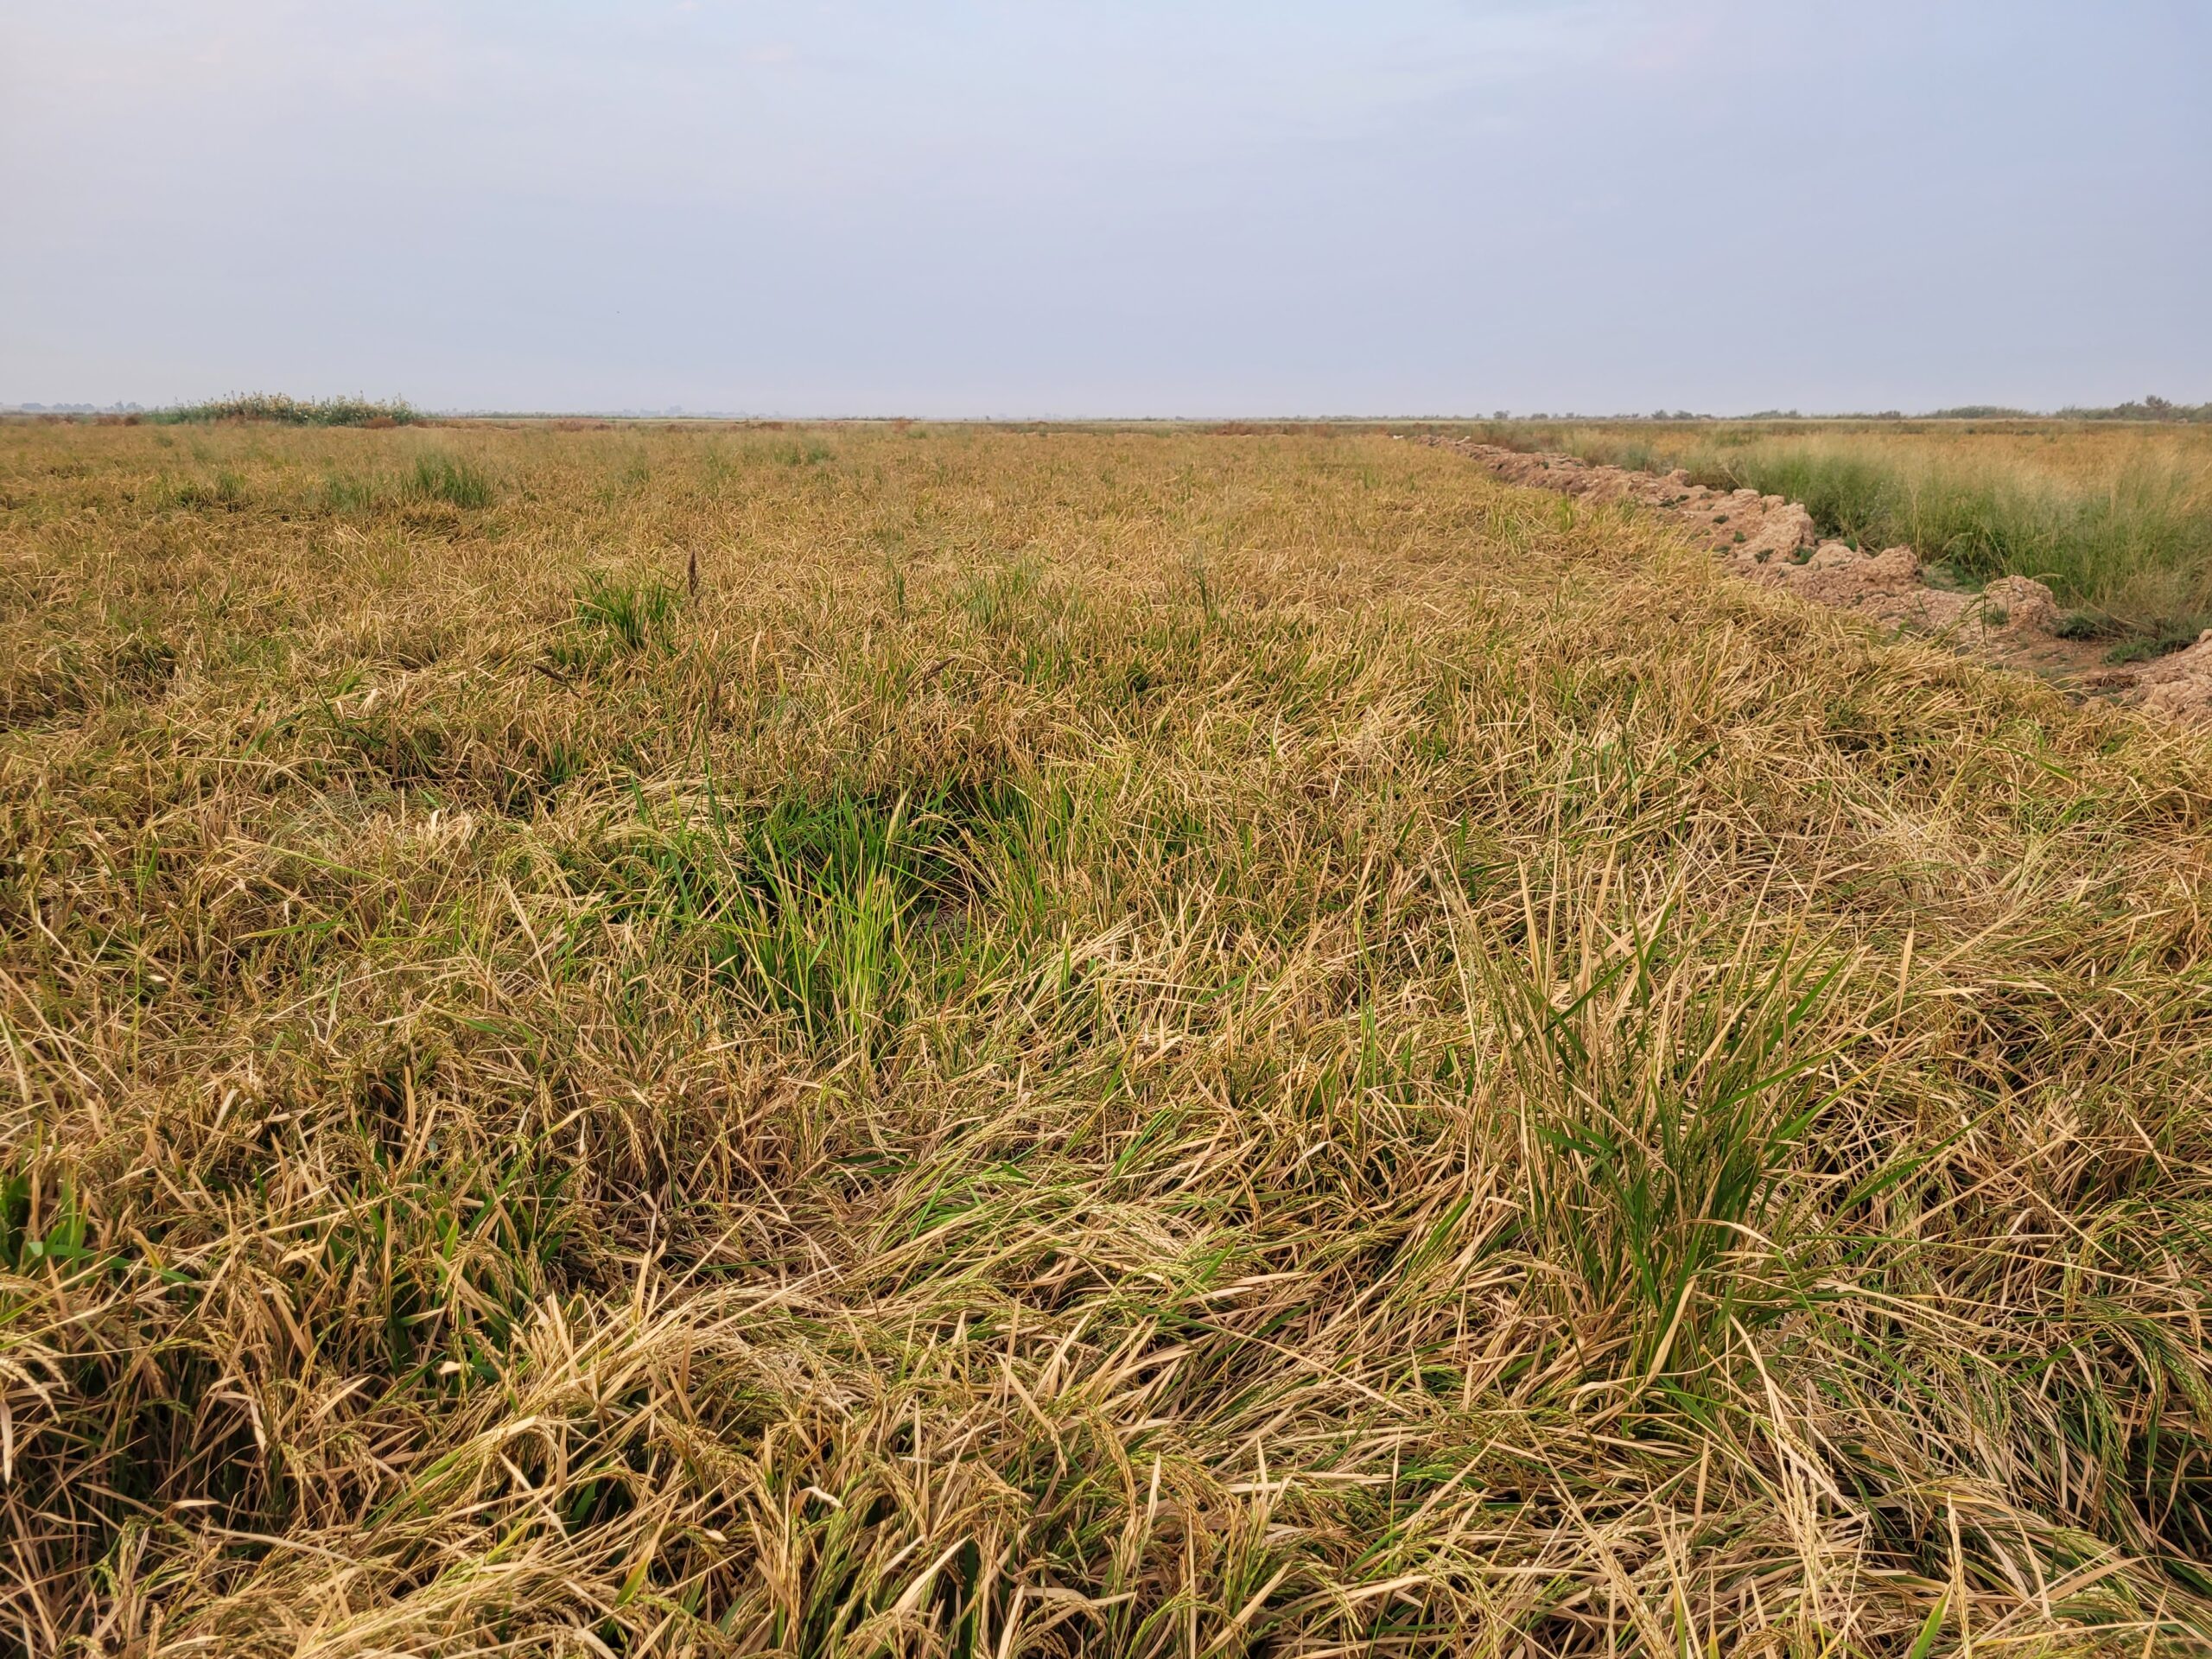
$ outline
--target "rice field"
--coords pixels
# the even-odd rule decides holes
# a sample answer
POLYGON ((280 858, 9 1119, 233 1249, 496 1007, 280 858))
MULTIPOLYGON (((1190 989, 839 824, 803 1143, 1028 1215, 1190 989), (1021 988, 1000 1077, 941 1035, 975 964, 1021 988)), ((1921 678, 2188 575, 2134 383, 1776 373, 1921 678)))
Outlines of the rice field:
MULTIPOLYGON (((0 427, 0 1646, 32 1655, 1822 1655, 2194 1652, 2212 1635, 2212 737, 2098 707, 1723 578, 1709 555, 1637 515, 1503 486, 1452 454, 1363 431, 563 425, 0 427)), ((2028 437, 1973 466, 2027 469, 2028 437)))

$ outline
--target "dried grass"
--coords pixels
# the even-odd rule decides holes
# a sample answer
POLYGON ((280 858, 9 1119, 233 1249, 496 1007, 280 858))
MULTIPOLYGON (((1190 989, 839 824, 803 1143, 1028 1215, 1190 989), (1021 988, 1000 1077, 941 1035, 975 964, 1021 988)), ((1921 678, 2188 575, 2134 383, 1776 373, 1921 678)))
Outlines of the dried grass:
POLYGON ((420 442, 405 432, 290 432, 18 427, 0 433, 0 1640, 36 1654, 1990 1653, 2180 1649, 2212 1633, 2212 1356, 2203 1323, 2212 1262, 2212 747, 1732 585, 1649 524, 1501 486, 1443 452, 1315 434, 443 430, 440 451, 500 482, 488 506, 325 489, 331 475, 406 477, 420 442), (233 500, 176 499, 179 467, 234 474, 233 500))

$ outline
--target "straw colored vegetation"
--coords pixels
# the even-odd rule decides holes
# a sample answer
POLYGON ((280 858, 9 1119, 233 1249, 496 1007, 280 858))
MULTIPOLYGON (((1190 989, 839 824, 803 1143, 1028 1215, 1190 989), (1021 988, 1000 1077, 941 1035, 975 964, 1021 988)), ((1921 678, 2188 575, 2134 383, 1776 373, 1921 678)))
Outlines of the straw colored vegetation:
POLYGON ((2006 574, 2043 580, 2073 612, 2069 631, 2079 637, 2109 639, 2121 660, 2187 645, 2212 623, 2212 425, 2034 421, 2028 422, 1491 423, 1482 429, 1490 442, 1565 451, 1598 461, 1648 470, 1686 467, 1696 480, 1717 487, 1751 486, 1804 503, 1822 531, 1871 548, 1910 543, 1929 564, 1947 567, 1951 580, 1970 585, 2006 574))
POLYGON ((2212 745, 1735 584, 1647 521, 1496 483, 1454 455, 1370 435, 19 427, 0 433, 0 1645, 38 1654, 1926 1654, 2181 1651, 2212 1632, 2212 745))

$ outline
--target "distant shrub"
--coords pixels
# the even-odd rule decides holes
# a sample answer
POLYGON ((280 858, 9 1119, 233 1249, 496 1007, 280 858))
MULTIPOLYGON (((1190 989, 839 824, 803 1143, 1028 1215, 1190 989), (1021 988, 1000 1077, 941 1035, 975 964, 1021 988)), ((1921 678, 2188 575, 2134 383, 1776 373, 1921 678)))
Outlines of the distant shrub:
POLYGON ((2059 411, 2062 418, 2086 420, 2142 421, 2193 423, 2212 422, 2212 401, 2195 405, 2180 404, 2154 394, 2110 407, 2094 408, 2069 407, 2059 411))
POLYGON ((386 428, 423 421, 423 415, 403 400, 375 401, 358 397, 303 401, 279 394, 257 393, 235 396, 200 404, 181 405, 156 411, 147 418, 160 423, 261 423, 296 426, 332 427, 341 426, 386 428))

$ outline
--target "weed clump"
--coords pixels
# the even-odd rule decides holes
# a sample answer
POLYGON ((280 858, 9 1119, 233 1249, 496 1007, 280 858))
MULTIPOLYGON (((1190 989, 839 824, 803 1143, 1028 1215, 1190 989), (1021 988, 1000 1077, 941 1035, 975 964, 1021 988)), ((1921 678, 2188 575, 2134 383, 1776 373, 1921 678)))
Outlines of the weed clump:
POLYGON ((442 451, 429 451, 418 455, 402 483, 401 493, 408 500, 443 502, 464 509, 480 509, 491 505, 496 493, 489 475, 477 464, 442 451))
POLYGON ((580 626, 601 632, 627 651, 635 652, 668 641, 684 601, 677 588, 658 579, 636 580, 595 573, 588 577, 576 600, 575 620, 580 626))
POLYGON ((215 508, 228 511, 242 511, 251 501, 251 491, 244 477, 232 467, 219 467, 211 479, 164 480, 154 496, 156 507, 189 510, 215 508))
POLYGON ((2117 665, 2145 661, 2183 649, 2195 643, 2212 620, 2203 616, 2169 620, 2153 628, 2122 639, 2107 652, 2107 660, 2117 665))
POLYGON ((318 494, 319 504, 325 512, 338 514, 355 513, 366 511, 378 505, 381 493, 375 480, 358 474, 333 472, 324 478, 318 494))

